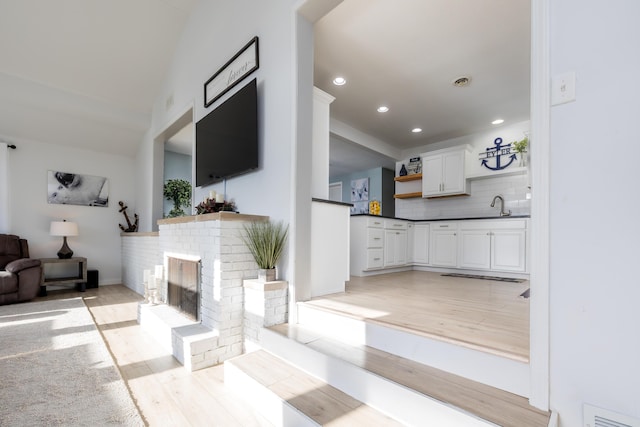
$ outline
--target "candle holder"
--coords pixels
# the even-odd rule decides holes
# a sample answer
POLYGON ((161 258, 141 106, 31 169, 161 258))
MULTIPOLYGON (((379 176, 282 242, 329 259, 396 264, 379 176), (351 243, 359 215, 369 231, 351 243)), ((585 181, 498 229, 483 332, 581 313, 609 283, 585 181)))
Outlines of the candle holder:
POLYGON ((196 206, 196 211, 197 215, 209 213, 214 213, 222 211, 228 211, 235 212, 236 208, 235 203, 231 201, 227 201, 217 202, 216 199, 208 198, 196 206))

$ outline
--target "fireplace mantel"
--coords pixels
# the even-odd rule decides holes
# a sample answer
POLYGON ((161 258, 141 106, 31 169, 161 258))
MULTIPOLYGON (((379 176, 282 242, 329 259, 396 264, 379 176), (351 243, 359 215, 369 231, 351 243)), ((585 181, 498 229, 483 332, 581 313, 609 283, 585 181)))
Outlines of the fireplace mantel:
POLYGON ((268 220, 269 216, 251 215, 229 212, 225 212, 221 212, 206 214, 161 219, 156 222, 160 225, 187 223, 211 221, 255 221, 268 220))

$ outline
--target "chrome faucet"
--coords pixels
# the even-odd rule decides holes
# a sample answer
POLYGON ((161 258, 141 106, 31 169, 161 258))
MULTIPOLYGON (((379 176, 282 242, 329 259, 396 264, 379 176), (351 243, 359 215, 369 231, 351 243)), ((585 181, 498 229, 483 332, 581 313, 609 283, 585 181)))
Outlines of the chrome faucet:
POLYGON ((495 207, 495 204, 496 200, 500 200, 501 204, 500 209, 500 216, 510 216, 511 214, 511 209, 507 212, 504 211, 504 200, 502 196, 500 195, 496 195, 493 199, 490 205, 491 207, 495 207))

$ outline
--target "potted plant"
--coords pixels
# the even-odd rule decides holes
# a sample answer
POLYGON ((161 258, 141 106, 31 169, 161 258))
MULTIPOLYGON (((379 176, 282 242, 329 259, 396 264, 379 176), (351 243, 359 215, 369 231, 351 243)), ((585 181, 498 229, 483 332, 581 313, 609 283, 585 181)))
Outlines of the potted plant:
POLYGON ((171 179, 166 182, 163 189, 163 193, 164 197, 173 202, 174 206, 172 210, 165 216, 169 218, 182 216, 186 215, 182 208, 190 205, 191 199, 191 182, 181 179, 171 179))
POLYGON ((240 236, 249 249, 259 267, 258 280, 265 282, 276 280, 276 272, 275 267, 283 251, 286 241, 288 233, 288 224, 286 227, 283 222, 261 221, 255 221, 244 225, 245 233, 240 236))
POLYGON ((521 166, 525 166, 525 155, 528 144, 528 137, 525 136, 525 138, 519 141, 515 141, 510 144, 513 146, 515 152, 519 154, 519 161, 520 159, 519 165, 521 166))

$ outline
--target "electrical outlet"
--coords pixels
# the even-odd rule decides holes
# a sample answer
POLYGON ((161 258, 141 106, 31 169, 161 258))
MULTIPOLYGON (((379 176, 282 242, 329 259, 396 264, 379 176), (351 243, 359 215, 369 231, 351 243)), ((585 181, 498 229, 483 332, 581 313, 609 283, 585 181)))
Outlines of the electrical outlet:
POLYGON ((576 77, 575 72, 568 72, 563 74, 557 75, 552 78, 551 87, 551 105, 557 105, 575 101, 576 97, 576 77))

